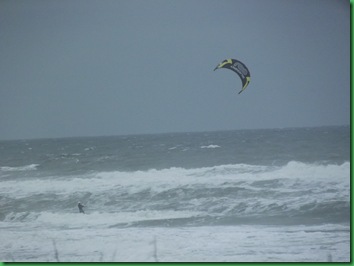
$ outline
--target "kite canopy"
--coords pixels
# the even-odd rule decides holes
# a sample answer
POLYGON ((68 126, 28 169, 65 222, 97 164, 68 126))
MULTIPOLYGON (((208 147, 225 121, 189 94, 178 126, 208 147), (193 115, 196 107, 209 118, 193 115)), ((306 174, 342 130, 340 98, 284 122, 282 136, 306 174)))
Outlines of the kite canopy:
POLYGON ((214 69, 214 70, 222 68, 230 69, 231 70, 238 74, 242 81, 242 89, 239 93, 239 94, 244 90, 245 90, 248 85, 250 81, 250 73, 247 67, 241 62, 235 59, 227 59, 223 61, 214 69))

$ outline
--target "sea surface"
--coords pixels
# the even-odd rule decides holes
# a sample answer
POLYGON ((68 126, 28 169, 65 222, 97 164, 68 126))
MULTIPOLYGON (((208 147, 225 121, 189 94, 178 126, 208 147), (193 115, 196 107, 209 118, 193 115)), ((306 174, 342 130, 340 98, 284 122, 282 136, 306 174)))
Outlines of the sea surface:
POLYGON ((350 126, 332 127, 275 129, 122 136, 0 141, 0 261, 75 261, 82 261, 205 262, 290 262, 350 261, 350 126), (85 214, 80 214, 77 207, 79 201, 85 205, 85 214))

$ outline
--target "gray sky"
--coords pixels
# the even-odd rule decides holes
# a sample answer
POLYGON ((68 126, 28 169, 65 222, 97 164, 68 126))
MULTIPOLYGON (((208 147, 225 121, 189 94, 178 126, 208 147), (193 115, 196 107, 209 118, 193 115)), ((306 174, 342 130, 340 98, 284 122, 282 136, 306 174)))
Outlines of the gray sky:
POLYGON ((350 120, 350 3, 346 0, 75 0, 0 0, 0 139, 110 135, 262 128, 273 128, 332 125, 348 125, 350 120), (245 63, 251 72, 251 81, 247 89, 240 95, 241 81, 236 74, 229 70, 223 69, 212 72, 216 65, 226 58, 235 58, 245 63))

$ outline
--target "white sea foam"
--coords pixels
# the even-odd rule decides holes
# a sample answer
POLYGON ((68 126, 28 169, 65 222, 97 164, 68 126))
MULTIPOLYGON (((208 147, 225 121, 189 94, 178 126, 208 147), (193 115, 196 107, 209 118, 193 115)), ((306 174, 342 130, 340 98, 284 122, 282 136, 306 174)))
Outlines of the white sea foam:
POLYGON ((206 188, 237 187, 256 191, 262 189, 262 186, 258 186, 256 182, 262 182, 275 180, 283 185, 278 188, 276 187, 268 189, 284 193, 300 190, 312 189, 314 193, 330 196, 330 192, 326 193, 321 193, 331 188, 341 191, 340 199, 349 197, 350 171, 350 165, 348 162, 341 165, 327 165, 307 164, 296 162, 291 162, 284 166, 280 167, 261 166, 241 164, 199 168, 192 169, 176 168, 172 168, 159 170, 153 169, 146 171, 122 172, 123 171, 101 172, 69 177, 49 177, 45 179, 7 180, 1 182, 0 193, 12 198, 20 198, 31 195, 47 193, 54 193, 58 195, 70 195, 81 192, 100 193, 109 192, 116 193, 120 191, 130 194, 148 190, 154 193, 159 193, 181 187, 190 187, 201 186, 206 188))
POLYGON ((38 164, 32 164, 28 165, 15 167, 5 166, 0 167, 0 170, 4 172, 19 171, 30 171, 37 170, 37 167, 40 165, 38 164))
POLYGON ((202 215, 202 212, 190 211, 182 211, 166 210, 162 211, 152 210, 144 210, 128 212, 113 212, 115 213, 106 212, 92 211, 88 209, 85 215, 75 212, 49 212, 45 211, 41 212, 20 212, 16 213, 12 212, 7 214, 3 222, 10 222, 14 225, 24 223, 31 223, 32 226, 41 227, 49 226, 47 227, 72 228, 80 228, 93 226, 96 228, 114 226, 118 224, 129 224, 134 222, 175 219, 195 217, 202 215))
POLYGON ((220 146, 218 145, 205 145, 207 146, 202 146, 199 148, 206 149, 211 149, 220 148, 220 146))
MULTIPOLYGON (((72 261, 89 262, 98 261, 141 262, 259 262, 326 262, 330 251, 333 262, 349 262, 350 246, 349 226, 335 225, 300 226, 269 227, 263 226, 244 226, 231 227, 225 226, 211 227, 207 226, 170 228, 166 227, 128 228, 105 228, 94 230, 79 227, 66 230, 55 230, 43 228, 34 228, 29 226, 28 230, 3 230, 0 239, 5 241, 0 241, 0 256, 3 261, 10 261, 14 258, 18 261, 72 261)), ((81 215, 82 222, 85 223, 85 217, 81 215)))

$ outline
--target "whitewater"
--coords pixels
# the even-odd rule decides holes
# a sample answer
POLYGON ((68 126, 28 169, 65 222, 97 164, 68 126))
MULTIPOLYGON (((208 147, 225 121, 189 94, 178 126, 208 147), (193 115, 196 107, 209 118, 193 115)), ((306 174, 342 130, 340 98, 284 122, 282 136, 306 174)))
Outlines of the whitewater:
POLYGON ((327 261, 350 262, 350 126, 332 127, 250 130, 190 133, 28 140, 0 141, 0 261, 51 262, 109 262, 113 261, 132 262, 318 262, 327 261), (85 205, 85 214, 79 214, 77 206, 79 201, 85 205))

